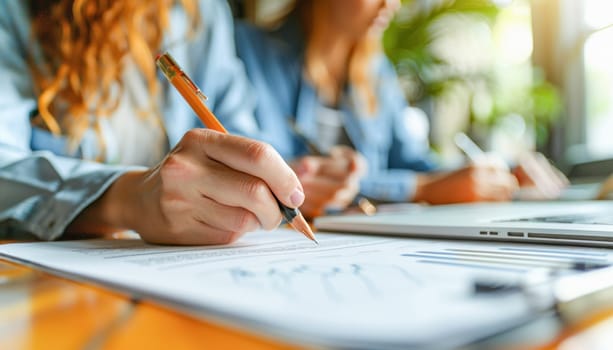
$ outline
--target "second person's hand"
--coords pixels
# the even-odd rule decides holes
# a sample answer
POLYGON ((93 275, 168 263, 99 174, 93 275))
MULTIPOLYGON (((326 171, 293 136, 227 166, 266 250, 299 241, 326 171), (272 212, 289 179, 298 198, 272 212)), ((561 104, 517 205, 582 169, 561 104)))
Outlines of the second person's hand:
POLYGON ((304 216, 308 218, 313 218, 323 214, 326 209, 343 209, 350 205, 359 191, 359 181, 366 172, 366 163, 364 159, 359 153, 347 146, 334 146, 328 156, 306 156, 298 159, 290 164, 298 176, 303 186, 307 198, 300 209, 304 216))

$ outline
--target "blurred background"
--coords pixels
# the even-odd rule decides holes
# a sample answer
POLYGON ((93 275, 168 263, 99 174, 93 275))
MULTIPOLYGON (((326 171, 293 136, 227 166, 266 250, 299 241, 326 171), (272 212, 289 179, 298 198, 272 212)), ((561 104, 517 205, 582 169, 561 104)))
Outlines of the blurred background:
MULTIPOLYGON (((403 0, 402 8, 384 35, 383 42, 386 53, 395 65, 407 100, 425 111, 430 121, 430 140, 433 148, 444 162, 455 163, 462 155, 454 144, 453 137, 458 131, 465 131, 485 150, 497 152, 511 162, 524 150, 540 150, 572 178, 605 176, 613 171, 613 40, 613 0, 403 0)), ((262 24, 272 22, 291 0, 232 0, 231 4, 236 16, 262 24)))

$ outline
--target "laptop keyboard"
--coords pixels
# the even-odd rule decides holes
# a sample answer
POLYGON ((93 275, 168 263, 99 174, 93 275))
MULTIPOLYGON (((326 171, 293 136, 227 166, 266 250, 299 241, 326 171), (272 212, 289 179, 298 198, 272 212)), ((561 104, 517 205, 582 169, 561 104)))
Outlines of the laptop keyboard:
POLYGON ((504 221, 521 222, 531 222, 554 223, 584 224, 609 225, 613 225, 613 213, 586 213, 584 214, 572 214, 548 216, 526 218, 522 218, 511 220, 506 220, 504 221))

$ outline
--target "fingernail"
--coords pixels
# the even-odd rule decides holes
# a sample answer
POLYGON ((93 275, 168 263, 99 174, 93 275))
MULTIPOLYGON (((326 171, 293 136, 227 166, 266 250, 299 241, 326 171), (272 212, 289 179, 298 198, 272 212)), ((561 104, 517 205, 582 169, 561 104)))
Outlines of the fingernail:
POLYGON ((299 207, 303 202, 305 198, 305 196, 303 192, 298 189, 297 189, 291 194, 290 199, 291 203, 296 207, 299 207))

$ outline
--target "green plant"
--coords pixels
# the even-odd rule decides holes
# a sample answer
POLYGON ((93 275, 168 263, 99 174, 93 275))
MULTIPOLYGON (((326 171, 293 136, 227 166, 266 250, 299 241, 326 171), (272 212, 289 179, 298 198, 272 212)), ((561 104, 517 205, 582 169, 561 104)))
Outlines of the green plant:
POLYGON ((467 129, 475 128, 486 131, 495 127, 506 115, 518 115, 535 131, 537 147, 547 142, 549 127, 561 111, 562 101, 556 88, 544 80, 538 69, 533 68, 528 56, 525 61, 511 64, 501 64, 494 53, 494 28, 505 10, 490 0, 406 0, 397 16, 385 33, 383 43, 386 54, 395 65, 409 103, 417 104, 426 99, 444 99, 448 94, 462 90, 468 96, 467 129), (491 41, 490 48, 486 43, 475 52, 468 52, 469 59, 458 59, 464 49, 462 40, 444 42, 446 38, 458 36, 457 31, 466 31, 464 38, 475 41, 491 41), (444 43, 442 50, 440 42, 444 43))
POLYGON ((480 21, 493 22, 498 14, 499 9, 487 0, 459 0, 455 1, 443 0, 434 1, 412 0, 404 0, 400 12, 391 23, 384 35, 383 44, 386 54, 395 65, 402 80, 407 88, 407 98, 412 102, 417 101, 426 96, 436 96, 456 83, 462 83, 469 79, 475 79, 483 74, 479 72, 463 72, 455 67, 443 57, 433 50, 432 46, 435 41, 446 34, 443 30, 435 30, 434 25, 438 22, 443 21, 450 15, 462 15, 472 17, 474 21, 480 21))

